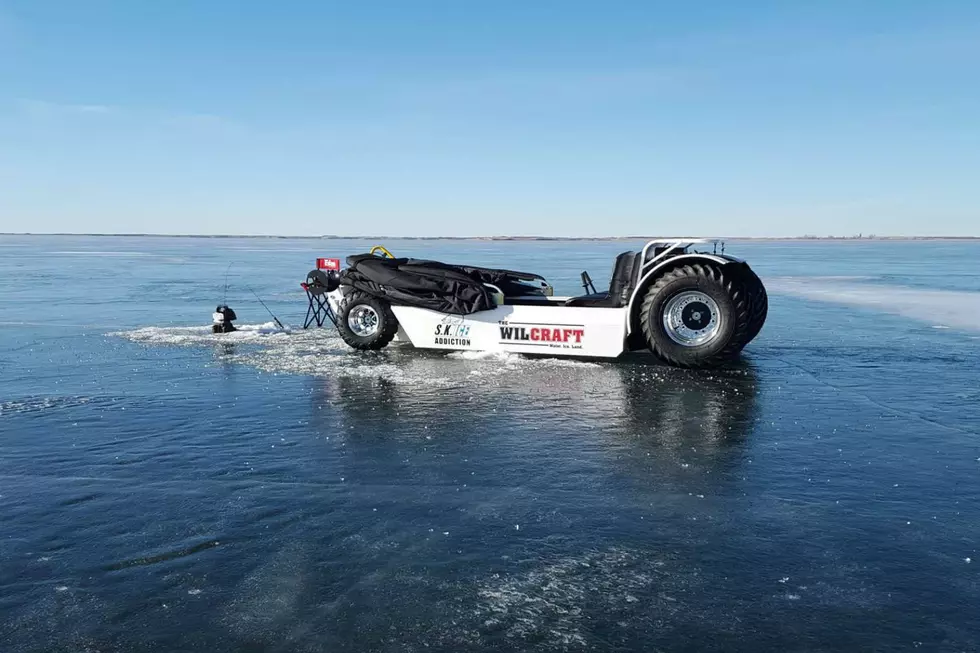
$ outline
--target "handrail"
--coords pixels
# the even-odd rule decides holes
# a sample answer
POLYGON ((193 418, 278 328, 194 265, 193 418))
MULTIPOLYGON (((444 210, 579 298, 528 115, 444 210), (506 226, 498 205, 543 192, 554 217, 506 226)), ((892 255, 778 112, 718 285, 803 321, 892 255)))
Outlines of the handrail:
POLYGON ((493 284, 484 282, 483 285, 495 291, 496 291, 496 295, 499 295, 499 302, 494 298, 494 303, 498 305, 503 304, 506 297, 501 288, 493 284))
POLYGON ((669 253, 678 248, 685 249, 693 244, 712 242, 710 239, 696 238, 674 238, 672 239, 662 239, 652 240, 646 243, 641 253, 641 272, 657 261, 666 258, 669 253), (648 253, 651 247, 655 248, 659 245, 667 246, 666 249, 649 261, 647 259, 648 253))
POLYGON ((373 255, 378 251, 380 251, 389 258, 393 259, 395 258, 392 253, 383 246, 377 245, 370 250, 370 254, 373 255))

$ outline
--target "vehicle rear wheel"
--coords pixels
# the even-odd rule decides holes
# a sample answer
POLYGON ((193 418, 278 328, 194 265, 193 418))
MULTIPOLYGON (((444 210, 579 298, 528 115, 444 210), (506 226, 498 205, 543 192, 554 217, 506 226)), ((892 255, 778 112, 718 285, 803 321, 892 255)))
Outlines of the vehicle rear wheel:
POLYGON ((351 347, 360 350, 378 350, 389 344, 396 334, 398 327, 397 320, 388 303, 381 299, 364 293, 356 292, 347 296, 342 303, 337 321, 338 330, 342 339, 351 347))
POLYGON ((744 345, 750 326, 749 302, 742 284, 733 276, 712 265, 695 264, 676 268, 664 274, 647 291, 640 310, 640 321, 643 333, 651 350, 664 361, 680 367, 699 368, 715 367, 736 357, 744 345))

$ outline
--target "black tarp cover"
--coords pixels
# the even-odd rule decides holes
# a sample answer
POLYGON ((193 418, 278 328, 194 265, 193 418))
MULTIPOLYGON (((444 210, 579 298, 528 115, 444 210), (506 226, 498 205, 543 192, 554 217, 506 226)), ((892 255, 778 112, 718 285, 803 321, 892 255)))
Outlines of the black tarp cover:
POLYGON ((505 295, 534 294, 535 290, 519 282, 543 280, 540 276, 520 272, 453 265, 433 261, 404 258, 383 258, 368 254, 347 257, 348 266, 341 274, 341 284, 372 295, 384 298, 393 304, 415 306, 452 314, 468 314, 496 308, 489 290, 483 283, 490 283, 502 289, 505 295))

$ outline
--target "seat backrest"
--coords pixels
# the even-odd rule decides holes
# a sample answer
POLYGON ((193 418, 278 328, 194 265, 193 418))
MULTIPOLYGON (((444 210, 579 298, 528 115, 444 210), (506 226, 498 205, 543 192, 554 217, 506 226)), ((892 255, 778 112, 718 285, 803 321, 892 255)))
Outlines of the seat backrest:
POLYGON ((637 275, 640 264, 640 252, 627 251, 618 255, 615 262, 609 289, 610 298, 614 303, 615 308, 627 305, 637 280, 637 275))

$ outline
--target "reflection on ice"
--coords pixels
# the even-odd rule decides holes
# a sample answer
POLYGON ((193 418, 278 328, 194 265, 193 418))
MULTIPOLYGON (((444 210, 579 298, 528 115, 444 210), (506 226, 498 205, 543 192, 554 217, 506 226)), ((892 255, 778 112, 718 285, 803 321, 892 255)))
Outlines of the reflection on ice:
POLYGON ((693 444, 719 446, 742 439, 753 425, 758 381, 751 365, 710 372, 682 370, 657 364, 651 356, 629 355, 618 361, 597 363, 570 359, 532 358, 516 354, 477 352, 437 352, 396 345, 379 352, 356 352, 349 349, 331 329, 280 331, 271 324, 243 325, 237 333, 212 334, 209 327, 152 327, 116 334, 141 343, 155 345, 202 346, 221 345, 222 361, 253 366, 269 372, 302 374, 318 378, 316 394, 354 423, 373 419, 371 430, 380 428, 403 432, 440 416, 453 415, 477 418, 482 413, 519 420, 530 432, 545 424, 575 430, 620 431, 660 447, 680 450, 693 444))
MULTIPOLYGON (((641 483, 688 479, 720 467, 726 468, 742 459, 743 444, 757 424, 759 382, 752 367, 708 373, 649 364, 647 357, 597 365, 562 367, 549 360, 489 361, 473 362, 427 356, 404 362, 415 378, 446 380, 442 385, 400 382, 387 376, 339 376, 313 380, 314 429, 326 437, 341 438, 354 463, 373 470, 385 452, 411 450, 434 441, 472 459, 513 457, 513 471, 526 467, 530 474, 545 459, 557 486, 581 474, 598 481, 608 473, 622 473, 641 483)), ((449 479, 459 477, 452 469, 459 461, 443 461, 434 472, 449 479)))

